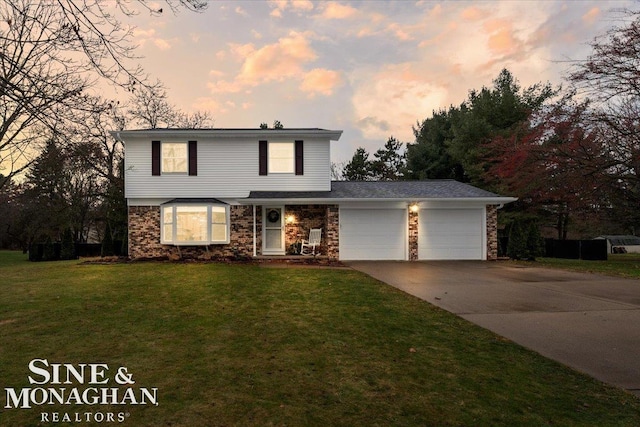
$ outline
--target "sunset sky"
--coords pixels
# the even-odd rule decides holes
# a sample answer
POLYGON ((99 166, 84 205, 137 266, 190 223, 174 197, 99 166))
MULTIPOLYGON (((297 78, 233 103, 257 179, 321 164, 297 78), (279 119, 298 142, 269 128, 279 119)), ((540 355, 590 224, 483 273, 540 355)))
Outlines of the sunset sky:
POLYGON ((136 53, 145 57, 139 61, 148 73, 165 83, 171 103, 186 111, 207 110, 213 114, 216 127, 257 127, 262 122, 281 121, 285 127, 314 127, 345 130, 340 141, 332 146, 332 160, 339 163, 348 160, 359 145, 374 153, 392 135, 404 142, 413 142, 412 125, 431 116, 433 110, 461 103, 471 89, 489 86, 502 68, 508 68, 524 87, 539 82, 561 83, 570 59, 584 59, 590 51, 589 42, 618 22, 612 9, 639 6, 631 1, 480 1, 468 2, 404 1, 312 2, 304 0, 214 2, 203 14, 183 11, 177 15, 165 12, 158 18, 144 13, 123 22, 136 24, 135 40, 139 45, 136 53))

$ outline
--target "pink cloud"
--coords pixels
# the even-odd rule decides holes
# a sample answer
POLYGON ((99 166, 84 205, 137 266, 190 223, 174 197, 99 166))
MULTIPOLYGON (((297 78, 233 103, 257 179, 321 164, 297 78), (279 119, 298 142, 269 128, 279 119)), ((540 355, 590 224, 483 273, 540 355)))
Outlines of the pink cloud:
POLYGON ((313 3, 309 0, 291 0, 291 4, 294 9, 305 10, 312 10, 314 7, 313 3))
POLYGON ((232 54, 237 58, 235 59, 243 60, 255 51, 254 45, 250 43, 246 44, 229 43, 229 49, 232 54))
MULTIPOLYGON (((229 44, 229 52, 242 63, 239 71, 233 80, 222 80, 207 83, 208 89, 213 93, 235 93, 244 92, 249 93, 252 88, 262 83, 273 81, 281 81, 292 78, 297 79, 303 79, 305 75, 304 64, 316 60, 317 56, 310 44, 308 38, 312 33, 291 31, 288 35, 279 39, 276 43, 268 44, 258 48, 252 44, 229 44)), ((323 90, 327 90, 327 86, 323 86, 323 90)), ((221 75, 213 75, 218 78, 221 75)))
POLYGON ((461 15, 462 18, 467 21, 477 21, 487 17, 488 13, 484 10, 478 8, 474 6, 472 6, 462 10, 461 15))
POLYGON ((485 23, 484 26, 485 31, 489 34, 487 45, 490 51, 496 54, 509 54, 521 48, 521 42, 515 37, 512 23, 502 19, 494 19, 485 23))
POLYGON ((337 72, 332 70, 316 68, 308 72, 304 77, 300 86, 301 90, 308 93, 312 96, 316 94, 321 94, 327 96, 331 95, 336 87, 342 85, 343 81, 342 76, 337 72))
POLYGON ((387 26, 387 31, 393 34, 398 40, 405 41, 412 40, 413 38, 409 32, 407 32, 403 26, 396 23, 392 23, 387 26))
POLYGON ((172 45, 169 41, 164 39, 163 39, 158 38, 154 39, 154 44, 158 49, 163 50, 167 50, 171 49, 172 45))
POLYGON ((257 84, 258 82, 274 80, 282 80, 288 77, 294 76, 302 72, 302 65, 307 62, 315 60, 318 57, 311 47, 307 38, 307 34, 293 31, 287 36, 279 39, 277 43, 266 45, 259 49, 255 50, 246 49, 247 53, 246 58, 242 66, 238 79, 249 84, 257 84))
POLYGON ((353 17, 357 13, 357 9, 350 6, 341 4, 336 2, 330 2, 325 4, 325 7, 321 16, 327 19, 345 19, 353 17))
POLYGON ((586 23, 590 25, 596 22, 596 20, 600 17, 601 13, 601 10, 597 7, 595 7, 590 9, 587 13, 582 16, 582 20, 586 23))
POLYGON ((225 93, 238 93, 243 91, 247 88, 244 84, 234 81, 219 80, 215 82, 208 82, 206 85, 209 90, 214 94, 225 93))
POLYGON ((292 9, 298 11, 308 11, 313 9, 314 7, 313 3, 309 0, 270 0, 269 3, 273 9, 270 13, 270 16, 280 18, 285 10, 292 9))

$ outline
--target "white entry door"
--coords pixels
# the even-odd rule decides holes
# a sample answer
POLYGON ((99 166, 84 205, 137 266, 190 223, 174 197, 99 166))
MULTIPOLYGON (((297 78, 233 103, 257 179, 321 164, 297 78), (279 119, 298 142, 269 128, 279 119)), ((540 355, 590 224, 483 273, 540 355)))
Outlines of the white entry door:
POLYGON ((285 255, 285 246, 284 211, 284 207, 280 206, 274 207, 263 207, 263 255, 285 255))

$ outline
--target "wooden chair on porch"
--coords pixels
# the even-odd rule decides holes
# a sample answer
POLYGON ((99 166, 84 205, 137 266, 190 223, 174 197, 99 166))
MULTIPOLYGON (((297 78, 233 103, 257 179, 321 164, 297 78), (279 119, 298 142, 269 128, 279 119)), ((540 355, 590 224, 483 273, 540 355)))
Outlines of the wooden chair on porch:
POLYGON ((303 239, 301 243, 300 254, 303 255, 316 255, 316 248, 320 246, 322 229, 311 229, 309 233, 309 237, 307 241, 303 239))

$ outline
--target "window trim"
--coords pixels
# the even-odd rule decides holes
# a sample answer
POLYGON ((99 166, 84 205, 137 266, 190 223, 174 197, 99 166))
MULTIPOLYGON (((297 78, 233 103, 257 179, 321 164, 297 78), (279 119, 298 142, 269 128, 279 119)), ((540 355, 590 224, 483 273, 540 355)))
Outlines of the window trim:
POLYGON ((168 203, 161 205, 160 216, 160 240, 161 244, 177 246, 202 246, 222 244, 230 244, 230 205, 222 203, 168 203), (186 206, 197 207, 206 207, 207 215, 207 239, 203 241, 184 241, 176 240, 178 233, 178 223, 177 208, 186 206), (226 231, 226 240, 213 240, 213 225, 222 223, 213 223, 212 207, 221 207, 225 209, 226 231), (169 240, 165 238, 165 223, 164 221, 166 209, 172 209, 172 235, 173 239, 169 240))

